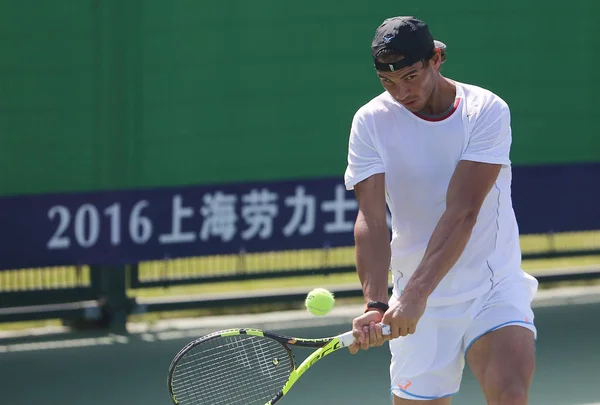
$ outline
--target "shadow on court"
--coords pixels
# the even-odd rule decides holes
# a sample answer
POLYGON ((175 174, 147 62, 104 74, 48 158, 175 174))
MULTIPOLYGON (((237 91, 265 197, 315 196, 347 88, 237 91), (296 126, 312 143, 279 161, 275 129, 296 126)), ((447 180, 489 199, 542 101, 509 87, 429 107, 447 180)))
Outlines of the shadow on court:
MULTIPOLYGON (((146 341, 136 334, 128 339, 101 338, 87 343, 100 343, 100 345, 54 349, 34 348, 26 344, 34 339, 0 343, 0 388, 2 403, 18 405, 170 405, 166 384, 166 376, 169 363, 178 350, 191 338, 160 341, 146 341)), ((530 405, 574 405, 600 402, 600 323, 600 304, 578 305, 536 309, 536 322, 539 332, 537 348, 537 369, 531 394, 530 405)), ((390 405, 388 375, 389 353, 385 347, 352 356, 341 351, 323 360, 303 376, 280 404, 285 405, 357 404, 390 405)), ((463 385, 452 404, 471 405, 486 404, 470 371, 466 369, 463 385)), ((343 332, 348 326, 337 326, 281 331, 282 333, 305 337, 321 337, 343 332)), ((310 350, 296 349, 299 362, 310 350)), ((68 339, 94 338, 88 335, 71 335, 68 339)), ((64 345, 82 344, 81 339, 74 343, 62 340, 64 345)))

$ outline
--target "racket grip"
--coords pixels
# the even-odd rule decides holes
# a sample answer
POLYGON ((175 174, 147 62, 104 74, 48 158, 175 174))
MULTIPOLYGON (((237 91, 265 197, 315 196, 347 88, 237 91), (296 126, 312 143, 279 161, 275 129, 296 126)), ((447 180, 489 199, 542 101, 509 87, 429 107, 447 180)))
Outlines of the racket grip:
MULTIPOLYGON (((350 331, 338 336, 338 338, 340 342, 342 347, 346 347, 351 345, 355 340, 354 336, 352 331, 350 331)), ((391 334, 391 330, 389 326, 381 323, 379 323, 382 329, 382 334, 385 335, 389 335, 391 334)))

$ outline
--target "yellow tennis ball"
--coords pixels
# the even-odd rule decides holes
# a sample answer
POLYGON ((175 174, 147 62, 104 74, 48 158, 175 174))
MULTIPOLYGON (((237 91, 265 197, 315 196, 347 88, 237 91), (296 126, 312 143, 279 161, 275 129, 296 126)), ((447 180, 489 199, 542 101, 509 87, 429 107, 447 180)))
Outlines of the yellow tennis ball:
POLYGON ((312 314, 316 316, 323 316, 330 312, 334 305, 335 301, 334 294, 328 290, 323 288, 316 288, 309 292, 305 300, 305 305, 308 311, 312 314))

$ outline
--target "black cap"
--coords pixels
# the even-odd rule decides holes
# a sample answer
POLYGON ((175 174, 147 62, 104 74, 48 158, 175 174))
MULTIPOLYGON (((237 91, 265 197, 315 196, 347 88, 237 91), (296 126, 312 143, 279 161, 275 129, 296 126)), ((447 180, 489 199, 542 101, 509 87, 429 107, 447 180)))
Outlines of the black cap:
POLYGON ((376 69, 382 71, 395 71, 411 65, 427 58, 433 54, 436 45, 427 25, 419 19, 409 16, 399 16, 386 19, 377 29, 372 44, 372 54, 376 69), (393 64, 381 63, 376 60, 384 49, 391 49, 403 55, 403 59, 393 64))

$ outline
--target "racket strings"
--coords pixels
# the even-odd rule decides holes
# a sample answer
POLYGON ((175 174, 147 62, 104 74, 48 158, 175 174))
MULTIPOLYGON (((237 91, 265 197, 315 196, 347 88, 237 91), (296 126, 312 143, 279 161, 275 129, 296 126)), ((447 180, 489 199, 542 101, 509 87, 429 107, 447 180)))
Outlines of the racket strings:
POLYGON ((181 358, 174 371, 172 384, 175 396, 181 405, 263 405, 274 397, 288 380, 293 364, 290 353, 279 343, 272 339, 247 335, 236 335, 210 339, 194 347, 181 358))
MULTIPOLYGON (((261 405, 271 398, 281 387, 287 379, 287 372, 284 382, 277 382, 273 374, 269 369, 273 367, 273 362, 278 357, 269 356, 270 353, 266 352, 263 347, 266 340, 262 339, 256 339, 258 344, 251 346, 239 340, 234 340, 229 344, 237 348, 233 359, 228 360, 221 354, 216 362, 214 353, 207 356, 199 361, 197 352, 192 358, 191 365, 196 371, 189 370, 189 366, 183 370, 187 378, 197 378, 189 373, 197 372, 203 363, 212 364, 212 369, 203 367, 207 372, 202 375, 204 382, 204 387, 197 384, 190 392, 198 403, 214 403, 218 399, 232 404, 243 403, 248 404, 251 397, 258 396, 261 405), (225 371, 223 362, 238 362, 238 375, 240 370, 245 368, 245 373, 255 373, 260 370, 259 380, 254 382, 254 388, 247 376, 241 376, 234 381, 235 386, 223 387, 222 373, 225 371), (271 384, 276 383, 274 393, 265 378, 271 378, 271 384), (264 399, 258 393, 270 392, 264 399), (227 395, 229 399, 225 399, 224 395, 227 395)), ((228 372, 228 380, 235 376, 228 372)), ((287 353, 277 342, 270 342, 277 345, 287 353)))

